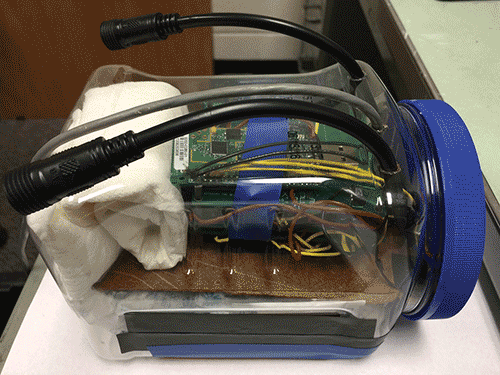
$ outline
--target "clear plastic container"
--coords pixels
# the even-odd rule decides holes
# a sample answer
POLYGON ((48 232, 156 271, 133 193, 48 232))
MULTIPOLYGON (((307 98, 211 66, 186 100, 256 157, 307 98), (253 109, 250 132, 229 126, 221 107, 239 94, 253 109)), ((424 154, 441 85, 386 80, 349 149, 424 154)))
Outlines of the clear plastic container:
MULTIPOLYGON (((117 176, 28 217, 28 223, 42 255, 70 306, 80 317, 98 354, 106 358, 123 359, 139 356, 201 357, 242 356, 320 358, 359 357, 373 352, 403 313, 411 313, 433 298, 431 285, 439 274, 422 255, 423 227, 428 238, 442 229, 440 217, 429 217, 430 197, 440 196, 440 176, 419 152, 421 140, 411 113, 397 105, 370 66, 359 62, 367 77, 358 84, 352 84, 343 68, 337 64, 313 73, 292 75, 189 77, 157 77, 123 66, 104 66, 93 73, 63 130, 121 109, 161 98, 163 92, 155 86, 158 82, 173 86, 183 94, 222 87, 247 84, 294 83, 331 87, 354 95, 373 106, 379 117, 378 125, 362 109, 340 100, 295 95, 291 97, 328 106, 354 117, 377 130, 392 149, 401 170, 395 174, 384 173, 377 159, 358 138, 320 123, 291 118, 261 118, 216 125, 178 138, 147 152, 142 164, 134 161, 117 176), (90 94, 99 88, 113 90, 128 81, 147 85, 100 92, 93 100, 90 94), (179 347, 191 347, 188 354, 179 347)), ((142 117, 106 129, 106 137, 152 126, 176 116, 240 99, 230 98, 207 101, 142 117)), ((96 133, 71 141, 72 145, 98 137, 96 133)), ((169 87, 167 96, 176 91, 169 87)))

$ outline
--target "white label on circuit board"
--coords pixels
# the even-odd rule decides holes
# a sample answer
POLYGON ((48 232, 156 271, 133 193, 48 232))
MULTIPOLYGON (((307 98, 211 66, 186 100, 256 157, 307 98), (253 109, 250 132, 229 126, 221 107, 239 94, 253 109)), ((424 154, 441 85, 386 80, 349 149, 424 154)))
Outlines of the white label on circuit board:
POLYGON ((188 168, 189 164, 189 135, 185 135, 175 139, 174 142, 174 169, 179 170, 184 170, 188 168))

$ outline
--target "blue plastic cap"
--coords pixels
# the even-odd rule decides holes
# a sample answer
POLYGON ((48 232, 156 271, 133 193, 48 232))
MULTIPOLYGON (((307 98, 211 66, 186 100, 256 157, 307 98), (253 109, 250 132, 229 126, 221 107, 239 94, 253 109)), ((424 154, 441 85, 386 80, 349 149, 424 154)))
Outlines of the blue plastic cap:
POLYGON ((426 130, 433 146, 437 162, 438 175, 440 176, 444 211, 439 219, 443 220, 442 231, 432 231, 437 236, 443 236, 441 253, 442 261, 440 273, 433 297, 415 314, 404 315, 410 319, 439 319, 452 317, 464 307, 475 287, 482 264, 485 238, 485 199, 482 175, 476 151, 471 137, 463 121, 454 109, 443 101, 435 100, 407 100, 400 102, 406 107, 411 109, 421 132, 426 130))

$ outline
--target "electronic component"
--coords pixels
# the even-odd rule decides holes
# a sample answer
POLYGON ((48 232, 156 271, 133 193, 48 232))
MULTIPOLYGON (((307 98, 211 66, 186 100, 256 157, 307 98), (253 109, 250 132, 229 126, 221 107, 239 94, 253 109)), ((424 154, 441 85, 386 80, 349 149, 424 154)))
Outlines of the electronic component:
POLYGON ((227 154, 227 150, 228 150, 227 146, 228 146, 226 142, 218 141, 212 141, 211 144, 211 150, 212 154, 217 155, 215 154, 223 155, 227 154))
POLYGON ((229 140, 235 140, 237 141, 242 139, 242 134, 241 129, 232 128, 228 128, 227 130, 226 128, 226 139, 229 140))
MULTIPOLYGON (((324 231, 321 226, 306 222, 297 215, 299 211, 291 212, 285 208, 297 199, 304 204, 312 204, 334 198, 338 204, 355 205, 361 215, 371 215, 381 223, 384 209, 377 205, 384 187, 383 177, 372 172, 379 170, 378 161, 362 142, 340 130, 318 123, 288 118, 282 132, 278 132, 280 121, 272 119, 257 119, 243 122, 235 121, 228 124, 226 128, 216 128, 209 132, 196 132, 189 135, 185 153, 189 150, 190 158, 184 169, 176 169, 178 161, 175 152, 172 164, 171 182, 180 190, 193 218, 192 229, 199 233, 205 233, 219 238, 264 240, 270 242, 275 248, 298 257, 305 256, 318 256, 307 251, 311 246, 308 241, 315 241, 315 247, 325 254, 352 254, 345 242, 358 245, 346 234, 342 237, 331 233, 317 236, 324 231), (263 208, 246 212, 241 210, 263 202, 271 208, 273 201, 282 207, 274 210, 263 208), (243 187, 247 178, 266 181, 266 185, 243 187), (230 130, 238 131, 241 140, 223 140, 230 130), (248 129, 251 124, 258 126, 255 135, 249 135, 248 129), (288 244, 290 235, 300 244, 288 244), (207 147, 207 140, 211 140, 212 153, 207 147), (277 181, 284 181, 272 185, 273 178, 277 181), (232 216, 226 216, 233 209, 232 216), (298 237, 300 231, 304 237, 298 237)), ((176 140, 173 145, 174 151, 178 149, 180 140, 176 140)), ((329 219, 331 215, 323 212, 323 219, 329 219)))

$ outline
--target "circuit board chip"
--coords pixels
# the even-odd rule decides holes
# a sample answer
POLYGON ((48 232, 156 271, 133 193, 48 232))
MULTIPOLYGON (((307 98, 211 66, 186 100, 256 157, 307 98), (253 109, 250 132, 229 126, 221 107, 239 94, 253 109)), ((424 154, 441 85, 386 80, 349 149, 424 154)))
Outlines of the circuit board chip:
POLYGON ((241 131, 241 129, 236 129, 232 128, 234 129, 226 129, 226 139, 229 140, 241 140, 242 136, 241 131))
POLYGON ((211 148, 212 154, 226 155, 227 153, 227 142, 219 141, 212 141, 211 144, 211 148))

